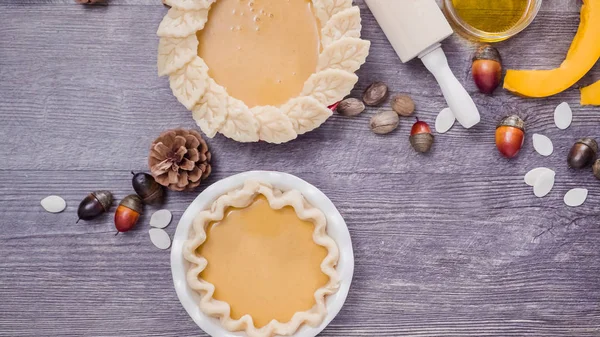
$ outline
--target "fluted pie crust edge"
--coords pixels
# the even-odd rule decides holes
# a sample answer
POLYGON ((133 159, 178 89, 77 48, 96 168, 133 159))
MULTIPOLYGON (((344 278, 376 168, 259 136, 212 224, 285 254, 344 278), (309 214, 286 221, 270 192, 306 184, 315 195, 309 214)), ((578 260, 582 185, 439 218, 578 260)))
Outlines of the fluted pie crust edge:
POLYGON ((221 196, 212 204, 210 209, 200 212, 194 219, 189 239, 183 244, 183 257, 192 264, 186 275, 188 285, 202 296, 198 304, 202 312, 209 316, 219 318, 222 326, 229 331, 243 331, 250 337, 270 337, 276 335, 288 336, 293 334, 304 324, 314 327, 322 323, 327 314, 326 297, 336 292, 340 285, 340 276, 336 269, 339 258, 339 250, 337 244, 326 232, 326 218, 322 211, 309 204, 298 190, 292 190, 283 192, 265 183, 260 183, 256 181, 247 181, 242 188, 230 192, 221 196), (309 310, 295 313, 289 322, 279 322, 275 320, 260 328, 255 328, 251 315, 245 315, 238 319, 230 318, 230 307, 228 303, 213 298, 215 286, 199 277, 200 273, 205 269, 208 263, 206 259, 196 253, 197 249, 206 241, 206 226, 212 222, 222 220, 228 207, 244 208, 249 206, 258 195, 264 195, 273 209, 280 209, 291 205, 300 219, 310 221, 314 223, 313 239, 315 243, 327 249, 327 255, 320 265, 322 272, 329 277, 328 284, 316 290, 314 297, 317 303, 309 310))

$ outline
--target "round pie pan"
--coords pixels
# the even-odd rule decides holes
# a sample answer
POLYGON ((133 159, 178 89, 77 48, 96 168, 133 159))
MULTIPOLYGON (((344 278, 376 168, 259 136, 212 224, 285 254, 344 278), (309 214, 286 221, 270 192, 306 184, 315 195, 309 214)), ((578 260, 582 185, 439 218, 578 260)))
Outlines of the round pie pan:
POLYGON ((184 241, 188 240, 188 234, 193 220, 197 213, 208 208, 218 197, 232 190, 242 187, 246 180, 255 180, 269 184, 283 191, 293 189, 300 191, 310 204, 322 210, 327 219, 327 232, 336 242, 340 251, 340 256, 337 267, 341 281, 339 290, 334 294, 327 297, 326 301, 328 313, 323 322, 317 328, 304 325, 292 336, 299 337, 313 337, 320 333, 335 317, 341 309, 347 297, 352 280, 354 268, 354 258, 350 234, 343 218, 329 198, 313 185, 295 176, 285 173, 269 171, 250 171, 231 176, 215 183, 207 188, 191 203, 182 216, 179 222, 173 239, 171 251, 171 268, 175 290, 180 301, 187 312, 197 325, 210 336, 217 337, 241 337, 247 335, 243 332, 229 332, 222 327, 218 319, 206 315, 202 312, 197 304, 201 296, 188 286, 186 280, 186 273, 190 265, 183 257, 182 250, 184 241))

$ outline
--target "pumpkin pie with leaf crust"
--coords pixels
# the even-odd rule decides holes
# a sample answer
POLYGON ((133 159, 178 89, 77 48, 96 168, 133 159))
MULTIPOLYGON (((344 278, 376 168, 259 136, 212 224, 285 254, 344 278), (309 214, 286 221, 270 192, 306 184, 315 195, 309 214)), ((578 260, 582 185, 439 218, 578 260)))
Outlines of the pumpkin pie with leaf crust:
POLYGON ((261 140, 274 143, 286 142, 321 125, 333 113, 327 107, 337 102, 350 93, 358 78, 354 73, 364 63, 369 51, 370 42, 360 39, 361 21, 359 9, 347 0, 165 0, 171 8, 159 26, 158 72, 160 76, 168 75, 173 93, 186 108, 192 111, 193 118, 207 136, 212 137, 218 132, 239 142, 252 142, 261 140))
POLYGON ((198 306, 206 314, 220 319, 222 326, 229 331, 243 331, 250 337, 288 336, 294 334, 302 325, 317 326, 322 323, 327 314, 325 298, 339 289, 340 280, 336 267, 339 257, 339 252, 336 242, 326 234, 326 219, 322 211, 309 204, 299 191, 294 190, 283 192, 263 183, 248 180, 243 187, 218 198, 209 209, 199 213, 194 220, 189 240, 184 243, 183 257, 192 264, 187 274, 188 285, 202 296, 198 306))

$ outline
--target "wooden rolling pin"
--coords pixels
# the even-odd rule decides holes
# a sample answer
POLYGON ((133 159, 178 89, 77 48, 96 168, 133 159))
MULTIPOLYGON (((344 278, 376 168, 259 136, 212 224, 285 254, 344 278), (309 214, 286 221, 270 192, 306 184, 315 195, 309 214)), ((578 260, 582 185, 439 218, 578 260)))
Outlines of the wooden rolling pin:
POLYGON ((472 99, 462 85, 456 78, 449 67, 446 57, 439 43, 454 33, 435 0, 365 0, 368 6, 401 60, 405 63, 416 57, 420 58, 427 68, 434 76, 440 87, 449 107, 453 112, 456 118, 463 127, 469 128, 480 122, 480 116, 478 110, 472 99))

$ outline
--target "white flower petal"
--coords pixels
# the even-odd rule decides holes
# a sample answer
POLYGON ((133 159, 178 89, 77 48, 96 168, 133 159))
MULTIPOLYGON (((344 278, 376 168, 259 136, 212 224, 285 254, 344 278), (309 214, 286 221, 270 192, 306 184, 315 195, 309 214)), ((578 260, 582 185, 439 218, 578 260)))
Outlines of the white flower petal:
POLYGON ((584 188, 575 188, 570 190, 565 194, 564 199, 565 204, 572 207, 576 207, 582 205, 585 201, 587 198, 588 194, 588 190, 584 188))
POLYGON ((445 108, 440 112, 436 118, 435 125, 436 132, 440 133, 441 134, 445 133, 450 130, 453 126, 456 120, 455 116, 450 108, 445 108))
POLYGON ((66 201, 62 198, 60 196, 52 195, 41 200, 41 205, 47 212, 54 213, 59 213, 63 211, 66 207, 66 201))
POLYGON ((553 144, 551 140, 546 136, 537 133, 532 136, 534 149, 541 155, 544 156, 548 156, 552 154, 553 152, 553 144))
POLYGON ((169 210, 163 209, 153 213, 150 220, 150 226, 157 228, 162 228, 160 229, 167 227, 170 223, 172 219, 172 214, 169 210))
POLYGON ((151 241, 157 248, 162 249, 164 250, 169 248, 171 244, 171 241, 169 235, 162 229, 157 228, 153 228, 149 230, 149 234, 151 241))
POLYGON ((554 114, 554 120, 557 127, 562 130, 567 129, 570 125, 572 121, 573 116, 572 114, 572 110, 568 103, 564 102, 556 107, 554 114))
POLYGON ((534 194, 540 198, 546 196, 552 189, 554 185, 555 179, 555 172, 546 172, 539 176, 539 177, 536 181, 534 187, 534 194))
POLYGON ((543 174, 549 172, 554 173, 554 171, 548 168, 544 167, 539 167, 531 170, 525 175, 524 180, 526 184, 530 186, 534 186, 538 178, 543 174))

